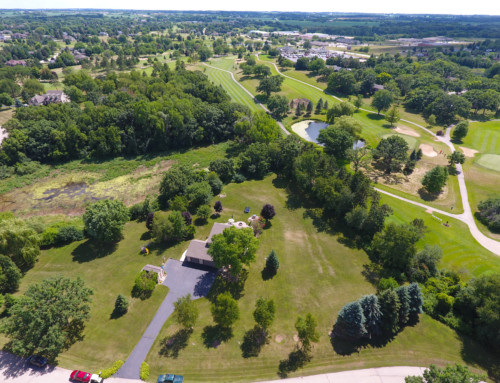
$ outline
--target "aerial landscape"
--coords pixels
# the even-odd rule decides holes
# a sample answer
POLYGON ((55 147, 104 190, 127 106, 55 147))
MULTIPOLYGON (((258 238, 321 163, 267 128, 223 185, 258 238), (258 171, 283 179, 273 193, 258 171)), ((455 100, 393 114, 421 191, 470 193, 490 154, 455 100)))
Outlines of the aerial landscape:
POLYGON ((357 7, 348 12, 333 7, 314 12, 285 5, 272 12, 257 3, 238 10, 230 5, 178 4, 179 11, 154 2, 134 3, 48 4, 22 1, 0 10, 0 382, 25 383, 83 382, 88 383, 291 382, 437 383, 500 382, 500 9, 455 14, 397 9, 384 0, 378 13, 357 7))

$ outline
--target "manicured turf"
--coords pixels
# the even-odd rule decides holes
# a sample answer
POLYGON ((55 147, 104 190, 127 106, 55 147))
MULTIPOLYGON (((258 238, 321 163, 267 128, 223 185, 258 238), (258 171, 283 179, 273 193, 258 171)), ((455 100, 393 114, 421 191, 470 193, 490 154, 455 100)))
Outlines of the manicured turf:
POLYGON ((461 146, 477 150, 483 154, 500 154, 500 121, 489 121, 487 122, 474 122, 469 124, 469 128, 467 136, 465 137, 461 146))
POLYGON ((418 142, 417 138, 410 136, 402 134, 386 134, 381 137, 383 138, 387 138, 394 135, 398 135, 404 139, 407 143, 410 149, 416 149, 418 146, 418 142))
POLYGON ((201 67, 200 68, 207 77, 216 84, 222 86, 228 93, 231 97, 233 101, 243 105, 245 105, 255 112, 264 111, 239 85, 234 82, 229 73, 216 69, 205 66, 201 67))
POLYGON ((495 171, 499 171, 500 173, 500 155, 496 154, 482 154, 475 162, 478 164, 484 167, 495 171))
POLYGON ((425 244, 438 245, 443 249, 443 258, 441 263, 441 267, 455 270, 464 274, 465 277, 479 276, 483 273, 494 272, 500 272, 500 257, 491 253, 479 245, 471 235, 467 226, 462 222, 434 213, 434 215, 442 219, 442 222, 434 218, 422 208, 397 199, 389 196, 382 195, 382 202, 388 204, 393 210, 393 214, 388 219, 389 222, 403 223, 408 223, 417 218, 423 219, 428 229, 424 238, 421 242, 421 247, 425 244), (446 227, 442 224, 448 220, 450 227, 446 227))
MULTIPOLYGON (((365 348, 349 356, 342 356, 334 352, 328 336, 340 308, 347 302, 375 290, 362 276, 363 265, 368 263, 368 258, 364 252, 346 247, 334 236, 318 229, 303 207, 294 206, 302 202, 287 195, 286 190, 274 186, 277 182, 273 176, 261 181, 253 181, 229 185, 223 190, 227 197, 221 200, 225 209, 218 221, 224 221, 231 217, 237 220, 246 220, 253 212, 258 214, 263 203, 273 203, 277 212, 271 227, 262 234, 256 262, 250 266, 243 296, 239 300, 241 315, 233 330, 233 337, 216 348, 205 347, 203 337, 204 327, 213 325, 209 309, 209 302, 205 299, 197 300, 200 316, 193 333, 180 349, 177 357, 166 356, 164 346, 167 339, 179 329, 170 318, 162 330, 147 358, 151 371, 151 381, 161 373, 170 372, 183 375, 191 382, 238 382, 277 378, 278 363, 295 348, 294 333, 294 323, 297 316, 311 311, 317 318, 320 341, 313 347, 313 360, 294 375, 306 375, 334 371, 388 365, 421 365, 455 363, 464 363, 464 357, 471 363, 470 355, 475 355, 473 362, 481 360, 486 355, 477 349, 471 350, 452 330, 424 315, 417 326, 406 329, 387 345, 380 348, 365 348), (243 359, 240 347, 245 332, 254 326, 252 315, 255 302, 259 297, 273 298, 277 306, 277 317, 271 329, 271 343, 263 347, 259 357, 243 359), (280 262, 280 268, 276 277, 263 282, 261 274, 267 256, 272 248, 277 252, 280 262), (243 214, 244 206, 250 206, 250 214, 243 214), (295 207, 287 209, 287 203, 295 207)), ((452 256, 448 256, 443 264, 452 267, 460 261, 459 267, 474 267, 474 274, 499 265, 490 263, 482 267, 477 265, 482 253, 477 247, 469 246, 462 250, 461 243, 446 248, 455 252, 452 256)), ((441 235, 443 242, 447 236, 446 228, 441 228, 430 223, 429 227, 441 235)), ((469 235, 464 241, 472 241, 469 235)), ((459 234, 467 235, 462 229, 459 234)), ((491 257, 483 255, 490 262, 491 257)), ((406 203, 401 209, 407 209, 406 203)))

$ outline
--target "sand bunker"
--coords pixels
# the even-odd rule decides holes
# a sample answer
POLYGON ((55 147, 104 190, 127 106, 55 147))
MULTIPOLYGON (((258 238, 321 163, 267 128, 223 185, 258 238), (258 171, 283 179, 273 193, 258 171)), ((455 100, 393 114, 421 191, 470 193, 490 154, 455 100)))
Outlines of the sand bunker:
POLYGON ((459 147, 463 152, 466 157, 474 157, 476 153, 479 153, 479 151, 472 149, 463 147, 459 147))
POLYGON ((437 153, 431 145, 425 144, 420 144, 419 148, 422 150, 423 155, 430 157, 435 157, 438 155, 437 153))
POLYGON ((291 127, 293 131, 302 138, 308 141, 317 143, 317 139, 320 131, 328 126, 328 124, 324 122, 318 121, 309 120, 305 120, 294 124, 291 127))
POLYGON ((420 137, 420 134, 418 133, 414 130, 405 126, 399 126, 395 128, 392 129, 395 131, 401 134, 402 134, 414 137, 420 137))

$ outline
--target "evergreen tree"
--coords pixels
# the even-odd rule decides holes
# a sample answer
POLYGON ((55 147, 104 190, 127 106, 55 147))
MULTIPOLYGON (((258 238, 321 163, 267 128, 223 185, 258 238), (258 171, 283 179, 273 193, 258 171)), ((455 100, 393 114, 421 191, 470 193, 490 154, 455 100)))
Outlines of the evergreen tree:
POLYGON ((399 302, 400 300, 399 318, 399 322, 400 328, 404 327, 408 322, 410 309, 410 300, 408 292, 408 287, 406 286, 400 286, 395 290, 398 296, 399 302))
POLYGON ((308 101, 310 102, 307 105, 306 112, 309 116, 312 113, 313 109, 313 105, 312 101, 308 101))
POLYGON ((302 103, 298 103, 298 104, 296 108, 296 116, 298 116, 302 115, 302 103))
POLYGON ((366 319, 363 313, 363 309, 358 301, 347 303, 343 308, 342 308, 338 315, 334 330, 335 334, 342 338, 351 339, 359 339, 367 334, 365 326, 366 319))
POLYGON ((328 101, 325 101, 323 105, 323 109, 326 110, 328 110, 329 106, 328 101))
POLYGON ((359 302, 363 310, 363 314, 365 317, 365 328, 367 333, 370 338, 378 336, 380 333, 380 325, 382 314, 380 309, 380 305, 378 301, 378 296, 371 294, 373 295, 367 295, 361 298, 359 302))
POLYGON ((216 201, 214 205, 214 209, 216 212, 216 213, 220 214, 222 212, 223 208, 221 201, 216 201))
POLYGON ((379 302, 382 315, 381 327, 386 333, 391 334, 396 333, 399 329, 399 318, 400 304, 398 296, 395 290, 389 289, 384 291, 379 294, 379 302))
POLYGON ((413 283, 408 286, 408 290, 410 307, 410 320, 414 321, 418 319, 418 314, 422 313, 423 299, 423 295, 418 284, 417 283, 413 283))
POLYGON ((114 312, 117 316, 121 316, 125 314, 128 310, 129 305, 129 301, 124 295, 120 294, 119 294, 115 302, 114 312))
POLYGON ((316 106, 315 112, 316 114, 320 114, 322 110, 323 106, 323 101, 321 97, 316 106))
POLYGON ((272 274, 272 276, 276 274, 279 268, 279 261, 276 252, 272 250, 269 255, 266 261, 266 270, 272 274))

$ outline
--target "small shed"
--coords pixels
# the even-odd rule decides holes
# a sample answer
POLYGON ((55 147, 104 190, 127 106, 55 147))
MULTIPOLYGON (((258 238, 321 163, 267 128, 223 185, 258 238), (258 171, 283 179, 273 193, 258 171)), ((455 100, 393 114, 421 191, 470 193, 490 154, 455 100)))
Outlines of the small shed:
POLYGON ((146 271, 148 273, 156 273, 158 278, 157 283, 160 284, 165 280, 167 276, 165 271, 162 266, 157 266, 146 264, 142 269, 142 271, 146 271))

